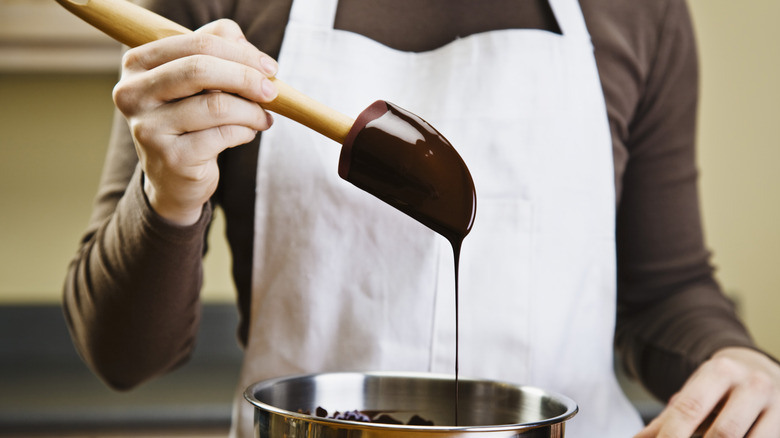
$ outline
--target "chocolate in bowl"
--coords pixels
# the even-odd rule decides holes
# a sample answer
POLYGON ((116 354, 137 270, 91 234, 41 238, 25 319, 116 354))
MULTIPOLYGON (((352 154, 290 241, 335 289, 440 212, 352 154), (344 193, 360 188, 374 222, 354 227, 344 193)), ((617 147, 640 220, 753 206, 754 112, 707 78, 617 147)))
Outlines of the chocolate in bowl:
POLYGON ((455 426, 455 376, 424 373, 324 373, 279 378, 257 383, 246 389, 245 399, 255 407, 255 437, 323 437, 378 438, 389 437, 420 438, 434 435, 438 437, 468 435, 490 435, 496 437, 564 437, 566 422, 577 413, 577 404, 567 397, 537 388, 495 381, 460 378, 458 424, 455 426), (315 412, 318 406, 331 411, 361 411, 388 413, 405 424, 415 414, 432 421, 435 426, 373 423, 325 418, 298 412, 315 412))

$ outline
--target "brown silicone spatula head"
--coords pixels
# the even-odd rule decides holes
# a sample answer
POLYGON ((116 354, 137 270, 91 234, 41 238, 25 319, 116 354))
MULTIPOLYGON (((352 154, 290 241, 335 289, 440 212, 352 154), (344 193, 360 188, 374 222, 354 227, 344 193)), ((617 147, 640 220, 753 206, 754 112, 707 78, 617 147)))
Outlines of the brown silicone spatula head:
POLYGON ((476 210, 476 196, 474 184, 470 173, 462 158, 444 136, 420 117, 391 103, 379 100, 375 102, 360 114, 348 134, 343 144, 339 165, 339 175, 356 186, 372 194, 429 227, 455 244, 468 234, 473 224, 476 210))

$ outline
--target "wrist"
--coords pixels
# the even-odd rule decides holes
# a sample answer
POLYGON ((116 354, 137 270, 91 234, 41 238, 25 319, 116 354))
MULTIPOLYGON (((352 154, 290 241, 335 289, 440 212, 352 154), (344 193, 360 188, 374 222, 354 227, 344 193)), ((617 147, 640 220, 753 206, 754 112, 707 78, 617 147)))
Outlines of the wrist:
POLYGON ((159 192, 147 178, 144 177, 143 190, 149 204, 154 213, 172 224, 180 226, 189 226, 195 224, 200 218, 203 212, 203 205, 189 206, 183 206, 169 200, 159 192))

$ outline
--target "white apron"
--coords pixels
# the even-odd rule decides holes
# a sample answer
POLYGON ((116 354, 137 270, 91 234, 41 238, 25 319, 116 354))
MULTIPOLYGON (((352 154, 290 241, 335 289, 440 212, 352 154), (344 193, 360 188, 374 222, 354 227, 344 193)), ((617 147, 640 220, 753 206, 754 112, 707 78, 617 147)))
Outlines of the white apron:
MULTIPOLYGON (((423 117, 453 143, 473 173, 478 201, 475 226, 463 244, 460 277, 460 371, 463 376, 497 379, 536 386, 566 394, 578 403, 581 412, 567 425, 567 437, 627 437, 641 429, 641 421, 620 390, 611 370, 615 314, 614 193, 612 148, 605 107, 589 36, 577 0, 550 0, 563 35, 537 30, 500 30, 469 36, 430 52, 410 53, 394 50, 355 33, 332 29, 338 0, 295 0, 279 58, 281 79, 318 100, 354 118, 375 99, 385 99, 423 117)), ((276 376, 325 371, 409 370, 453 373, 455 366, 454 273, 451 247, 445 239, 337 176, 339 145, 282 117, 277 117, 274 127, 262 135, 258 171, 251 325, 238 393, 251 383, 276 376)), ((252 407, 238 396, 234 422, 240 437, 251 437, 252 407)))

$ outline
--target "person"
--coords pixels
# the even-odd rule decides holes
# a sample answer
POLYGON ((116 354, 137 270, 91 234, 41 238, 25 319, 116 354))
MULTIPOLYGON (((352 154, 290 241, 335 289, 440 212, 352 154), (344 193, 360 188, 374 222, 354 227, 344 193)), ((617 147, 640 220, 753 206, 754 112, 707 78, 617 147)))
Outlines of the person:
POLYGON ((224 210, 240 315, 239 340, 246 350, 234 410, 234 435, 251 437, 251 407, 241 401, 240 392, 252 382, 293 373, 354 370, 411 370, 449 372, 454 371, 454 262, 446 242, 421 225, 337 177, 338 145, 284 118, 271 116, 262 106, 275 98, 274 75, 345 114, 356 115, 374 99, 386 99, 424 117, 454 144, 473 174, 479 202, 474 228, 464 242, 460 270, 460 373, 464 375, 530 384, 566 394, 577 402, 581 411, 566 427, 573 437, 689 437, 711 412, 715 417, 708 436, 775 436, 780 427, 780 365, 756 347, 714 279, 700 225, 694 151, 698 72, 693 31, 684 0, 646 2, 547 0, 473 2, 466 0, 271 0, 248 2, 148 1, 143 5, 197 31, 156 41, 126 52, 114 97, 118 110, 92 218, 66 276, 64 309, 74 342, 87 363, 110 386, 126 390, 181 365, 192 351, 198 319, 204 242, 214 208, 224 210), (645 428, 616 383, 613 368, 614 347, 627 370, 668 406, 645 428))

